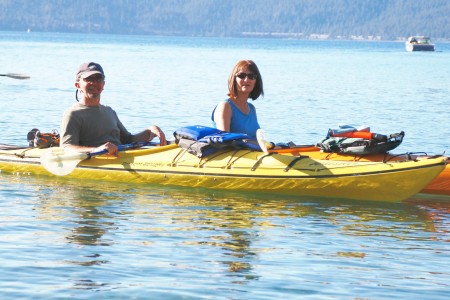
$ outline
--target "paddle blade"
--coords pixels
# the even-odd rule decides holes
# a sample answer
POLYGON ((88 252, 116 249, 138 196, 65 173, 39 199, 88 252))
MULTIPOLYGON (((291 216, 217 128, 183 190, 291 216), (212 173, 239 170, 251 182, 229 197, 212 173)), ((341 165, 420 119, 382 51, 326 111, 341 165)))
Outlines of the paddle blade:
POLYGON ((48 148, 41 157, 41 165, 47 170, 51 173, 60 176, 64 176, 70 174, 82 160, 89 158, 89 155, 85 153, 80 153, 66 150, 63 148, 55 148, 48 148))
POLYGON ((12 73, 9 73, 5 74, 0 74, 0 76, 4 76, 9 77, 15 79, 30 79, 30 76, 25 74, 12 73))
POLYGON ((263 152, 267 155, 269 153, 267 149, 271 147, 271 143, 265 140, 265 134, 263 130, 262 129, 258 129, 256 133, 257 140, 259 145, 263 152))

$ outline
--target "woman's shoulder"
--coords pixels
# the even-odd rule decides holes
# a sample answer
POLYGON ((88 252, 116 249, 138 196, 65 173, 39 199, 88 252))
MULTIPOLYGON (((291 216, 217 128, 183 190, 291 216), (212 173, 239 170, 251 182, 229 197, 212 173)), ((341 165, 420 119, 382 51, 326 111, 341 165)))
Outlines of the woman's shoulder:
POLYGON ((256 108, 252 103, 248 102, 248 107, 249 105, 250 112, 256 113, 256 108))
POLYGON ((233 102, 229 99, 227 99, 220 101, 217 105, 217 107, 223 108, 227 107, 230 108, 232 103, 233 102))

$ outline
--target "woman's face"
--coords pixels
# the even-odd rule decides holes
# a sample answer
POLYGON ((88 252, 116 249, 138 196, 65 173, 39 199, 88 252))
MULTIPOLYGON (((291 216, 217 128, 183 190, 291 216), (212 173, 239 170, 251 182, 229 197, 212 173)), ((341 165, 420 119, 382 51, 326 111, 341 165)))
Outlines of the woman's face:
POLYGON ((239 92, 250 93, 253 91, 256 81, 256 79, 257 75, 250 71, 249 71, 247 67, 245 67, 239 71, 235 76, 236 76, 236 80, 238 91, 239 92))

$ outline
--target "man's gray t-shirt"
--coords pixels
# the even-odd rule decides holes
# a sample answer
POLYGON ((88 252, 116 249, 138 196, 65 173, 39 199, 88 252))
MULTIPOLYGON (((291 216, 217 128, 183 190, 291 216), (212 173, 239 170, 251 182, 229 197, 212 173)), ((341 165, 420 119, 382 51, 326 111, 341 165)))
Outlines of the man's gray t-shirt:
POLYGON ((131 143, 131 135, 126 129, 120 121, 116 113, 111 107, 103 105, 95 106, 87 106, 77 103, 64 113, 61 125, 61 146, 68 145, 76 145, 97 147, 109 142, 113 143, 117 145, 131 143))

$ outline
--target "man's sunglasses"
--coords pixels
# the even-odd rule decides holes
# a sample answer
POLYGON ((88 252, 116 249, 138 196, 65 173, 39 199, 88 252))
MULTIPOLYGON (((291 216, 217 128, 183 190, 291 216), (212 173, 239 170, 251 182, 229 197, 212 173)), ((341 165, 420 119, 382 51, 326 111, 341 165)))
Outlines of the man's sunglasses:
POLYGON ((100 83, 104 82, 104 77, 98 76, 99 77, 95 76, 97 77, 91 77, 83 78, 83 81, 91 83, 94 82, 100 83))

